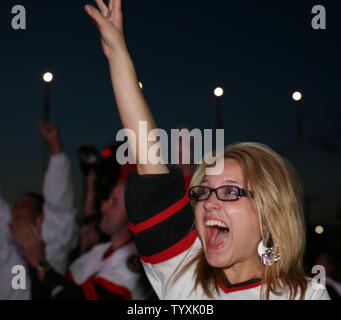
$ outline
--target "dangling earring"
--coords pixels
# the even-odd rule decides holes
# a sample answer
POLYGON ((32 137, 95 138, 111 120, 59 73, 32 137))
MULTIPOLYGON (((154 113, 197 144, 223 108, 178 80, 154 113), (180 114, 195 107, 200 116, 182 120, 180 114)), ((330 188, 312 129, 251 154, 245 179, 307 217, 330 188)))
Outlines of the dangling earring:
POLYGON ((261 260, 261 262, 265 265, 272 265, 273 262, 278 262, 276 261, 280 260, 280 254, 277 252, 275 256, 273 256, 273 246, 265 247, 263 243, 263 240, 261 240, 258 246, 258 255, 260 256, 261 260))

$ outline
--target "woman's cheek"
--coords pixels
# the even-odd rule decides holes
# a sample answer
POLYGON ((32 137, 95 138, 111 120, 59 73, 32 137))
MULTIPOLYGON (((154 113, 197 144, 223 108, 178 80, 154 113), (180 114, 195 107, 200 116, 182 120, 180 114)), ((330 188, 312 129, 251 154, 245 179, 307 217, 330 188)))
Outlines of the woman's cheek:
POLYGON ((203 208, 198 207, 198 204, 195 209, 195 226, 199 236, 200 240, 203 240, 205 229, 205 227, 203 221, 203 214, 204 214, 201 209, 203 208))

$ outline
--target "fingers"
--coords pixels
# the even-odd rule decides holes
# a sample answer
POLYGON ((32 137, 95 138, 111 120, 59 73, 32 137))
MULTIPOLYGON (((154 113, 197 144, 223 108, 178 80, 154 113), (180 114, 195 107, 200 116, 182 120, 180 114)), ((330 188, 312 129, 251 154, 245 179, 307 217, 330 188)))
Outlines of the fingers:
POLYGON ((57 126, 53 123, 46 123, 46 130, 49 132, 55 131, 57 128, 57 126))
POLYGON ((9 226, 12 234, 15 239, 16 239, 20 246, 23 246, 25 243, 26 238, 25 236, 21 225, 16 223, 11 223, 9 226))
POLYGON ((28 223, 23 220, 20 220, 9 224, 9 227, 14 237, 21 246, 25 247, 29 245, 30 244, 39 242, 41 239, 41 237, 38 231, 35 227, 35 226, 30 223, 28 223))
POLYGON ((29 224, 25 226, 26 228, 27 235, 30 235, 31 238, 37 241, 40 241, 41 239, 41 237, 38 230, 36 226, 32 224, 29 224))
POLYGON ((106 17, 109 11, 107 6, 106 5, 103 1, 104 0, 95 0, 95 1, 103 16, 106 17))
POLYGON ((51 122, 44 122, 40 120, 38 120, 39 128, 41 133, 44 134, 53 132, 58 130, 58 128, 56 124, 51 122))
POLYGON ((117 11, 121 11, 122 7, 121 0, 112 0, 113 4, 113 9, 117 11))
POLYGON ((34 240, 34 235, 32 234, 32 230, 27 226, 29 225, 23 224, 21 227, 20 231, 23 238, 25 239, 26 245, 30 244, 32 241, 33 238, 34 240))
POLYGON ((107 22, 103 15, 94 7, 90 5, 86 5, 85 8, 85 9, 88 14, 94 21, 98 28, 100 28, 104 27, 107 22))
POLYGON ((40 128, 41 129, 45 129, 49 124, 49 123, 41 121, 43 120, 38 119, 38 124, 40 128))
POLYGON ((108 7, 108 8, 110 12, 113 8, 113 1, 111 0, 109 0, 108 7))
POLYGON ((121 31, 123 31, 123 15, 121 5, 121 0, 112 0, 112 5, 113 7, 111 11, 110 9, 109 16, 109 21, 114 24, 116 28, 117 28, 121 31))
POLYGON ((26 258, 31 265, 35 265, 40 260, 44 259, 44 255, 45 245, 41 237, 36 230, 32 224, 26 224, 22 223, 13 223, 9 224, 10 229, 15 239, 20 247, 21 247, 26 258))

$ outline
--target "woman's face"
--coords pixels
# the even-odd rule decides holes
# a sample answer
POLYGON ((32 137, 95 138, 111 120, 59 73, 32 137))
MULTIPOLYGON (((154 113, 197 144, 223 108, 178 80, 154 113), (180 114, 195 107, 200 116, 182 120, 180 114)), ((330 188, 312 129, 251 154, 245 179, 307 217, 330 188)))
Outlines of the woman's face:
MULTIPOLYGON (((244 263, 253 260, 257 254, 257 247, 261 237, 258 216, 250 198, 242 196, 237 201, 222 201, 217 199, 216 195, 213 191, 208 199, 203 201, 198 201, 195 210, 196 227, 204 248, 205 256, 209 264, 214 267, 227 268, 232 266, 237 263, 244 263)), ((249 187, 243 185, 243 175, 241 167, 236 160, 230 159, 224 159, 224 171, 218 175, 205 176, 201 184, 212 188, 216 188, 223 185, 234 185, 249 191, 249 187)))

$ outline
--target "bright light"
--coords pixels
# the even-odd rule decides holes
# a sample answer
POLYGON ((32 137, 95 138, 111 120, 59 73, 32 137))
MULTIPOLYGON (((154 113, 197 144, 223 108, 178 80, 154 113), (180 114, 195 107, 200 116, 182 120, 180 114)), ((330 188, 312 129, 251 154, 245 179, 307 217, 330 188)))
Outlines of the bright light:
POLYGON ((107 158, 111 156, 113 152, 111 148, 107 148, 103 149, 101 153, 103 158, 107 158))
POLYGON ((318 234, 322 234, 324 232, 324 228, 321 226, 319 225, 315 227, 315 232, 318 234))
POLYGON ((139 82, 139 85, 142 90, 143 86, 142 82, 139 82))
POLYGON ((53 74, 51 72, 47 72, 43 74, 43 80, 48 83, 52 81, 53 79, 53 74))
POLYGON ((221 87, 217 87, 214 91, 214 95, 217 97, 221 97, 222 96, 224 92, 222 88, 221 87))
POLYGON ((302 93, 298 91, 295 91, 292 95, 293 100, 298 101, 300 101, 302 98, 302 93))

